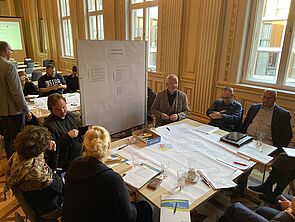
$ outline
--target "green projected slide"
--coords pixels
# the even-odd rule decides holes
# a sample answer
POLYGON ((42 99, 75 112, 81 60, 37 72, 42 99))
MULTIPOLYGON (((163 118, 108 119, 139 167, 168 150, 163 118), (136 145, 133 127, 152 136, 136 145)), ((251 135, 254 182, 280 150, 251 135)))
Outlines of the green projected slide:
POLYGON ((8 42, 13 50, 21 50, 23 49, 22 44, 21 34, 20 23, 16 21, 0 21, 0 40, 8 42))

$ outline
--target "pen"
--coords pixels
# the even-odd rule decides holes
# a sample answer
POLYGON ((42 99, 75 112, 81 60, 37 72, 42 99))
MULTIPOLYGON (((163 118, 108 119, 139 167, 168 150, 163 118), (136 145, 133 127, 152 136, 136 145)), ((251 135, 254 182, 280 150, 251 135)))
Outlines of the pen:
POLYGON ((165 128, 169 131, 171 130, 167 127, 165 128))
POLYGON ((232 162, 235 164, 237 164, 243 166, 247 166, 247 164, 236 161, 232 162))
POLYGON ((177 203, 176 201, 174 208, 173 215, 175 215, 177 207, 177 203))
POLYGON ((120 150, 128 146, 128 144, 124 144, 120 146, 117 150, 120 150))
POLYGON ((203 177, 202 180, 210 189, 211 187, 208 181, 203 177))

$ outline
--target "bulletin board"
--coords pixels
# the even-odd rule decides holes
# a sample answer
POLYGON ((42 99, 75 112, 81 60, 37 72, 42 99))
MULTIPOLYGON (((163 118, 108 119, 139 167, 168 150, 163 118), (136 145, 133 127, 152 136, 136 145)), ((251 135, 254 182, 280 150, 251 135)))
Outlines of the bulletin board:
POLYGON ((143 41, 107 41, 77 40, 77 52, 79 75, 80 92, 81 96, 82 120, 84 125, 97 125, 105 127, 111 134, 117 133, 122 131, 145 123, 146 109, 146 55, 145 57, 146 43, 143 41))

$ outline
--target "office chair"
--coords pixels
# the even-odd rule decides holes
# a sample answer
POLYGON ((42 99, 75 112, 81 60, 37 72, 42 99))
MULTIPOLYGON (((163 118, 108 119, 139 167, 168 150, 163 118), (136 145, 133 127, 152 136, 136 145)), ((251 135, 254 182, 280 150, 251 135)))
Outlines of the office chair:
POLYGON ((13 190, 13 192, 17 200, 24 212, 26 216, 26 220, 28 219, 32 222, 38 222, 36 215, 34 211, 29 204, 25 198, 22 192, 18 187, 14 187, 13 190))
POLYGON ((38 81, 41 76, 43 75, 41 71, 33 71, 32 74, 31 81, 38 81))
POLYGON ((22 217, 18 212, 15 212, 15 222, 25 222, 25 221, 22 217))
POLYGON ((33 72, 33 68, 25 68, 26 75, 27 74, 32 74, 33 72))
POLYGON ((21 190, 17 187, 17 186, 13 188, 13 192, 18 202, 26 215, 26 222, 28 218, 31 222, 57 222, 57 218, 60 217, 60 213, 54 214, 54 212, 45 214, 38 217, 35 212, 31 207, 25 198, 21 190), (44 219, 48 217, 49 215, 50 217, 50 219, 44 219), (52 218, 51 216, 52 214, 52 218))
POLYGON ((47 67, 47 65, 52 64, 54 65, 54 60, 48 59, 47 60, 43 60, 43 67, 47 67))

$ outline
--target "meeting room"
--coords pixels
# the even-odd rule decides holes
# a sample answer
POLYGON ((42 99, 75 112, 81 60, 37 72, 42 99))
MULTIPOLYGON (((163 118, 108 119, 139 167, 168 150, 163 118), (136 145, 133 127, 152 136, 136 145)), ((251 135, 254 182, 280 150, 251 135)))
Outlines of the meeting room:
POLYGON ((0 221, 61 222, 103 221, 110 222, 239 222, 295 221, 295 78, 295 0, 168 0, 0 0, 0 221))

